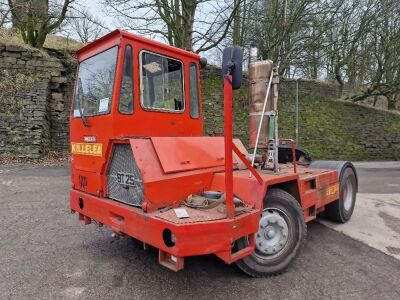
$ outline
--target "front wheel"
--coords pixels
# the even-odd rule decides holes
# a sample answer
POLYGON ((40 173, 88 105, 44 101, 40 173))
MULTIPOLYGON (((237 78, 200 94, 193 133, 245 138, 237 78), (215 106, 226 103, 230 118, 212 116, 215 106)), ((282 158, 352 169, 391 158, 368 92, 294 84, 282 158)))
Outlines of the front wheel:
MULTIPOLYGON (((264 205, 264 209, 260 218, 259 225, 259 229, 254 238, 255 242, 255 252, 252 254, 236 262, 236 264, 242 271, 251 276, 258 277, 272 275, 283 272, 290 264, 298 254, 304 243, 306 235, 306 226, 303 211, 298 202, 290 193, 280 189, 274 188, 268 191, 264 205)), ((236 249, 240 250, 248 246, 250 240, 246 237, 236 241, 236 249)))

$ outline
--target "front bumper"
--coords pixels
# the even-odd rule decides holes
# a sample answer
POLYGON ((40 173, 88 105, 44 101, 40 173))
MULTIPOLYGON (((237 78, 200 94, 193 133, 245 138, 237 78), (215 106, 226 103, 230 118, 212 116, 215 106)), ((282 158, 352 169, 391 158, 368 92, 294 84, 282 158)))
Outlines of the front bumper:
MULTIPOLYGON (((99 223, 107 226, 117 233, 122 233, 142 241, 176 257, 183 257, 207 254, 215 254, 228 263, 229 263, 239 258, 230 256, 232 243, 242 237, 254 234, 258 229, 259 211, 255 209, 248 209, 231 219, 225 218, 214 220, 200 221, 196 220, 192 222, 188 220, 184 223, 172 222, 159 217, 162 212, 158 211, 150 213, 146 213, 140 208, 134 207, 112 200, 91 195, 75 190, 70 190, 70 205, 71 211, 79 213, 79 219, 84 221, 86 225, 90 223, 92 219, 99 223), (166 229, 171 231, 176 236, 176 243, 172 246, 167 246, 163 238, 163 234, 166 229)), ((201 210, 206 214, 206 210, 201 210)), ((243 253, 241 257, 245 256, 243 253)))

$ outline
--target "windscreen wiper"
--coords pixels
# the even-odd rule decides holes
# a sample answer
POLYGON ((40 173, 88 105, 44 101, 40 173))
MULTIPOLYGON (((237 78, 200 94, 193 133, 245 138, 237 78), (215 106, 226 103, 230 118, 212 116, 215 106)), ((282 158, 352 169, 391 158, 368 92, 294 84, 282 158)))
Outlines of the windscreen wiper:
POLYGON ((82 101, 83 92, 83 88, 81 78, 79 78, 78 81, 78 96, 77 103, 80 116, 85 127, 89 127, 89 123, 88 123, 86 118, 84 114, 83 113, 81 99, 82 101))

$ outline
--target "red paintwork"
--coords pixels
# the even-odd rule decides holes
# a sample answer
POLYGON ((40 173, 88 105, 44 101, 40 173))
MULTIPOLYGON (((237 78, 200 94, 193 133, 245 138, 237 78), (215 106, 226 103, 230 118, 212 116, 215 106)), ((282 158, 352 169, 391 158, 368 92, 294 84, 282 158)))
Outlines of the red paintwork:
POLYGON ((314 220, 316 211, 320 211, 328 203, 339 198, 338 193, 326 196, 327 188, 338 183, 336 171, 314 170, 298 166, 295 172, 292 167, 282 166, 279 174, 257 171, 251 167, 243 155, 245 148, 238 140, 232 141, 232 89, 229 82, 230 76, 224 79, 225 121, 225 137, 203 137, 202 109, 198 119, 191 118, 189 114, 190 99, 189 88, 189 62, 199 63, 199 55, 133 35, 123 31, 117 30, 79 50, 77 54, 79 62, 115 45, 120 45, 110 114, 86 118, 91 126, 85 128, 80 118, 70 118, 71 143, 84 143, 84 136, 94 136, 97 142, 102 144, 103 156, 72 154, 72 185, 70 201, 71 211, 79 213, 79 219, 88 225, 93 218, 100 224, 108 225, 113 231, 131 236, 160 249, 160 262, 171 269, 178 270, 183 268, 183 257, 214 253, 228 264, 254 252, 254 244, 252 236, 257 230, 260 213, 268 188, 278 185, 293 194, 298 200, 303 208, 306 221, 314 220), (139 79, 139 52, 144 49, 181 60, 184 66, 185 111, 181 113, 173 113, 146 111, 140 106, 139 79), (142 176, 144 188, 144 202, 141 208, 133 207, 107 198, 107 185, 106 172, 112 147, 116 143, 129 143, 142 176), (189 194, 200 193, 206 190, 220 190, 226 192, 227 217, 217 220, 179 224, 162 219, 158 216, 161 208, 178 206, 189 194), (118 113, 118 102, 125 47, 129 43, 133 49, 134 99, 134 112, 131 116, 118 113), (250 236, 250 246, 237 253, 231 253, 231 243, 244 236, 250 236), (247 212, 237 215, 233 206, 233 194, 241 199, 250 207, 247 212), (169 248, 163 241, 162 233, 166 228, 171 230, 176 237, 176 244, 169 248), (80 184, 83 175, 87 180, 85 185, 80 184))
MULTIPOLYGON (((140 89, 139 74, 139 51, 146 50, 182 60, 184 67, 185 108, 189 107, 189 62, 199 63, 199 56, 195 54, 131 34, 121 30, 117 30, 84 47, 77 52, 77 57, 79 61, 86 59, 115 45, 120 45, 120 52, 118 56, 116 73, 110 114, 92 117, 86 117, 91 127, 85 127, 80 118, 70 118, 70 142, 83 142, 83 137, 91 135, 96 136, 97 142, 103 144, 103 151, 107 148, 110 139, 131 136, 201 136, 203 132, 202 110, 199 119, 192 119, 187 108, 184 113, 167 113, 143 110, 140 104, 140 89), (118 97, 120 89, 125 48, 127 44, 131 44, 133 51, 134 100, 134 115, 126 115, 118 113, 118 97)), ((72 165, 73 169, 96 173, 100 172, 106 161, 106 156, 101 157, 87 156, 75 156, 72 165)))
MULTIPOLYGON (((144 185, 145 201, 149 212, 176 202, 180 202, 192 193, 200 193, 206 190, 210 187, 214 172, 222 172, 224 168, 216 158, 219 158, 219 153, 216 153, 215 159, 216 164, 207 168, 200 164, 197 169, 178 172, 165 173, 161 162, 157 154, 154 142, 154 138, 146 139, 130 139, 129 141, 132 147, 133 153, 138 166, 142 174, 142 180, 144 185)), ((194 146, 198 147, 196 154, 200 153, 205 156, 213 154, 213 148, 216 144, 222 146, 220 137, 202 137, 202 144, 198 144, 196 139, 190 138, 186 139, 186 143, 187 149, 193 150, 194 146)), ((172 146, 178 146, 175 151, 181 151, 182 144, 178 141, 185 138, 164 138, 162 145, 166 145, 166 151, 173 152, 172 146), (176 143, 165 143, 177 139, 176 143)), ((203 156, 191 156, 188 150, 186 159, 183 155, 182 160, 185 164, 189 160, 193 165, 196 161, 190 159, 194 158, 197 159, 203 156)), ((173 165, 177 165, 176 157, 172 156, 169 163, 173 165)), ((160 146, 160 144, 155 145, 160 146)))
POLYGON ((195 169, 201 169, 220 166, 224 166, 224 141, 222 137, 173 137, 152 137, 151 139, 160 162, 165 173, 172 173, 192 170, 195 169))
POLYGON ((224 76, 224 128, 224 135, 225 157, 225 186, 224 186, 226 197, 226 203, 227 217, 232 219, 234 216, 234 206, 233 183, 233 157, 232 150, 233 131, 232 110, 232 77, 229 73, 224 76))

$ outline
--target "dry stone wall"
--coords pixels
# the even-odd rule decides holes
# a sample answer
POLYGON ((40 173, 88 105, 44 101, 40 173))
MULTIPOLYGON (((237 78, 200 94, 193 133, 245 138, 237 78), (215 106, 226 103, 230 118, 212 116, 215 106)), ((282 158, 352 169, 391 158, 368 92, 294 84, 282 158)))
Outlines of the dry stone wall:
MULTIPOLYGON (((395 113, 362 106, 346 101, 337 101, 339 90, 338 85, 317 81, 308 81, 302 80, 298 82, 299 98, 299 146, 309 152, 313 159, 351 160, 400 160, 400 115, 395 113)), ((222 83, 220 76, 220 70, 216 68, 208 68, 202 74, 203 104, 205 123, 205 132, 210 135, 223 134, 223 116, 222 83)), ((279 135, 282 137, 295 139, 296 99, 297 82, 293 80, 282 79, 279 86, 279 135)), ((246 82, 243 87, 234 93, 234 135, 242 140, 247 147, 248 143, 248 88, 246 82)))
POLYGON ((15 156, 37 158, 50 150, 61 151, 68 149, 68 139, 69 135, 68 124, 68 118, 73 78, 75 67, 75 61, 66 59, 61 54, 57 54, 61 58, 36 50, 27 49, 19 46, 0 45, 0 84, 1 88, 0 95, 0 153, 9 153, 15 156))

